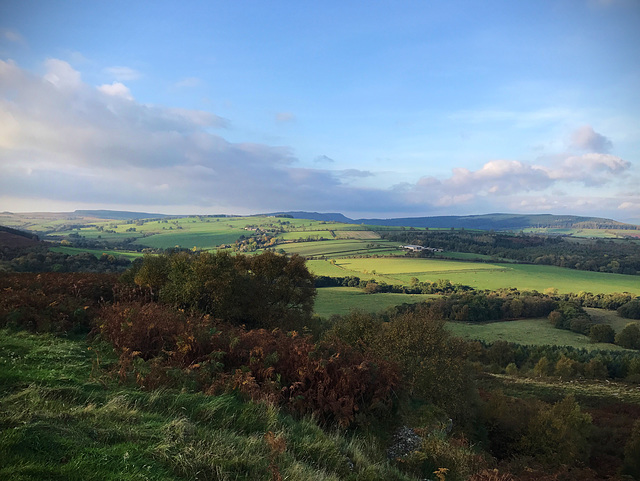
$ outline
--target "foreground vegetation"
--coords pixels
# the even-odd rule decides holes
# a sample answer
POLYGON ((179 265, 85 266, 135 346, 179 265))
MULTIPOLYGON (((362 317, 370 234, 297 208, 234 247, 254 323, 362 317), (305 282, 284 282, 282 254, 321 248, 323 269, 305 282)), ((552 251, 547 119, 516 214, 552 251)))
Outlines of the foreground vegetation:
MULTIPOLYGON (((549 394, 546 387, 576 380, 633 382, 640 358, 636 351, 590 351, 548 346, 530 347, 502 342, 466 342, 450 336, 443 319, 461 316, 470 322, 545 311, 558 328, 582 316, 581 308, 541 294, 510 291, 493 293, 465 292, 428 297, 426 302, 394 308, 381 315, 356 312, 329 320, 312 317, 313 283, 301 259, 268 253, 253 257, 178 253, 170 256, 148 257, 122 277, 99 274, 15 274, 2 277, 0 303, 2 382, 2 474, 12 479, 287 479, 474 479, 613 479, 620 473, 638 476, 635 465, 640 435, 631 430, 639 401, 632 395, 618 396, 619 411, 605 413, 602 402, 567 389, 549 394), (526 396, 505 381, 513 378, 531 389, 526 396), (605 457, 595 447, 607 440, 605 457), (243 292, 247 302, 232 297, 243 292)), ((585 298, 585 302, 613 302, 614 297, 585 298)))
MULTIPOLYGON (((640 408, 637 387, 640 375, 640 302, 636 275, 583 271, 515 259, 519 236, 384 228, 271 217, 243 218, 194 217, 148 221, 98 221, 72 227, 57 219, 47 227, 61 245, 52 249, 32 239, 3 248, 1 269, 41 272, 37 274, 2 274, 0 287, 0 476, 16 479, 431 479, 487 481, 622 479, 623 474, 640 479, 640 408), (416 243, 441 238, 457 244, 500 240, 512 246, 501 252, 406 252, 392 237, 417 234, 416 243), (66 269, 95 272, 65 274, 66 269)), ((624 262, 633 262, 633 246, 624 262)))
POLYGON ((95 344, 87 345, 86 341, 3 330, 0 334, 0 421, 2 427, 0 438, 0 477, 17 481, 51 479, 80 480, 168 480, 172 479, 261 480, 281 479, 312 480, 409 480, 414 478, 402 473, 387 462, 382 449, 372 437, 361 438, 331 430, 323 431, 311 418, 295 419, 269 403, 254 403, 232 393, 215 396, 169 389, 146 391, 118 383, 105 368, 118 361, 104 349, 97 358, 95 344))

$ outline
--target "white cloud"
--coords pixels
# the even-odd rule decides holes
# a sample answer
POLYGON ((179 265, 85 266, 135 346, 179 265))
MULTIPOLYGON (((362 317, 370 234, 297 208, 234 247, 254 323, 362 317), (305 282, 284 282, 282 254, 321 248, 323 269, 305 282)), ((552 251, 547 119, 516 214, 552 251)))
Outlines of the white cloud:
POLYGON ((44 79, 55 85, 56 87, 61 88, 75 89, 81 86, 81 76, 79 72, 75 70, 66 62, 62 60, 49 58, 45 63, 48 72, 44 75, 44 79))
POLYGON ((603 153, 607 153, 612 149, 613 145, 610 139, 594 131, 593 127, 586 125, 575 130, 571 135, 571 142, 570 147, 590 152, 603 153))
POLYGON ((591 186, 602 185, 611 180, 611 178, 617 176, 630 169, 631 165, 630 162, 609 154, 590 153, 579 156, 570 156, 565 159, 557 169, 547 169, 548 174, 551 179, 568 181, 581 182, 585 185, 591 186))
POLYGON ((116 97, 120 97, 129 100, 134 100, 128 87, 123 84, 119 82, 114 82, 111 84, 107 84, 97 87, 98 90, 104 94, 116 97))

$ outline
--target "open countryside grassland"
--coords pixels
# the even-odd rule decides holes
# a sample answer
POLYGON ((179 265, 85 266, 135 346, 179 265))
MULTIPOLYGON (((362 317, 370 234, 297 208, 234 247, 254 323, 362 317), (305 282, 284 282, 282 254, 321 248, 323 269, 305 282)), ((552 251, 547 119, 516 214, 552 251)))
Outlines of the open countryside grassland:
POLYGON ((591 308, 584 308, 594 322, 611 325, 616 332, 620 332, 628 323, 638 321, 621 317, 617 312, 603 309, 591 308))
POLYGON ((526 345, 547 345, 568 346, 590 350, 623 350, 623 348, 612 344, 602 343, 592 343, 587 336, 569 331, 554 328, 546 318, 528 319, 510 321, 505 321, 479 324, 475 323, 447 322, 446 327, 454 335, 467 339, 480 340, 490 342, 501 340, 526 345))
POLYGON ((595 238, 610 239, 624 237, 627 231, 623 230, 603 229, 586 229, 564 228, 527 228, 522 231, 526 233, 532 233, 546 235, 559 235, 583 238, 595 238))
POLYGON ((342 240, 322 241, 317 241, 287 244, 279 246, 290 254, 296 253, 305 256, 322 256, 339 258, 360 255, 385 255, 393 253, 397 255, 403 252, 397 248, 398 243, 380 240, 373 241, 369 240, 349 239, 342 240), (370 244, 374 244, 373 248, 370 244))
POLYGON ((357 288, 341 287, 328 287, 318 289, 314 307, 314 313, 322 317, 328 317, 334 314, 344 315, 355 309, 373 313, 382 311, 390 307, 393 307, 405 303, 417 303, 433 297, 433 295, 419 294, 385 293, 367 294, 362 290, 357 288))
MULTIPOLYGON (((479 289, 517 288, 521 290, 536 290, 541 292, 548 288, 556 288, 561 293, 578 292, 582 291, 596 293, 629 292, 640 295, 640 278, 635 276, 566 269, 553 266, 514 264, 497 264, 451 261, 436 259, 402 258, 346 258, 337 260, 337 266, 351 272, 359 272, 361 277, 365 277, 375 271, 376 276, 388 279, 386 283, 408 284, 413 276, 422 281, 434 282, 440 279, 447 279, 454 283, 464 284, 479 289)), ((312 264, 312 270, 320 269, 317 264, 312 264)))
POLYGON ((359 231, 349 230, 347 231, 340 231, 336 232, 336 237, 340 239, 356 239, 371 240, 380 239, 380 235, 378 233, 371 231, 363 230, 359 231))
POLYGON ((297 231, 292 231, 283 233, 278 235, 278 238, 284 240, 312 239, 332 239, 333 237, 329 230, 313 230, 301 231, 295 230, 297 231))

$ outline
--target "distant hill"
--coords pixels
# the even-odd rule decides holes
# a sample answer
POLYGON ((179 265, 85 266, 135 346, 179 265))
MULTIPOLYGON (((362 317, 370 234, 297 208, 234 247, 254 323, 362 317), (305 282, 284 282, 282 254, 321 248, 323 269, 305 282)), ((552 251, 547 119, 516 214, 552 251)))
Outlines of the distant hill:
POLYGON ((38 236, 32 233, 26 232, 16 229, 3 226, 0 226, 0 247, 17 248, 29 247, 40 243, 38 236))
POLYGON ((391 226, 423 227, 436 228, 459 228, 502 231, 507 230, 511 231, 529 228, 557 228, 596 229, 626 229, 635 230, 639 227, 604 218, 576 216, 570 215, 535 214, 525 215, 496 213, 492 214, 465 216, 445 216, 410 218, 380 219, 358 219, 356 223, 391 226))
POLYGON ((373 218, 357 219, 350 219, 341 214, 335 213, 324 214, 315 212, 292 211, 279 213, 290 215, 294 218, 299 218, 360 224, 387 226, 426 228, 460 228, 485 230, 508 231, 520 230, 530 228, 565 228, 588 229, 609 229, 640 230, 640 226, 622 223, 611 219, 568 215, 538 214, 508 214, 500 213, 464 216, 447 216, 415 217, 384 219, 373 218))
POLYGON ((294 218, 305 219, 321 221, 332 222, 339 222, 352 224, 358 222, 347 217, 340 213, 320 213, 316 212, 294 211, 289 211, 285 212, 280 212, 265 214, 263 215, 276 216, 286 215, 294 218))
POLYGON ((136 212, 105 210, 75 210, 74 214, 81 216, 92 217, 102 219, 127 220, 142 219, 171 217, 164 214, 136 212))

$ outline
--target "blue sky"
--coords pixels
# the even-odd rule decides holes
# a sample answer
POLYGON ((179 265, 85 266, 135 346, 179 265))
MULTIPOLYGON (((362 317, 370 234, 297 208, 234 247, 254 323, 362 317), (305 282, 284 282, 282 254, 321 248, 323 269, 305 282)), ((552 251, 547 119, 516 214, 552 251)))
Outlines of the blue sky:
POLYGON ((511 212, 595 215, 640 222, 640 7, 638 0, 495 1, 257 2, 156 2, 19 1, 0 2, 0 209, 14 211, 66 211, 84 207, 174 213, 254 213, 281 210, 338 211, 357 218, 511 212))

